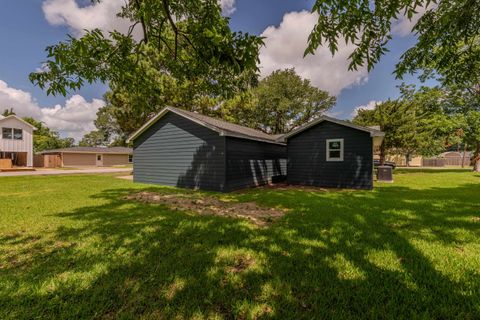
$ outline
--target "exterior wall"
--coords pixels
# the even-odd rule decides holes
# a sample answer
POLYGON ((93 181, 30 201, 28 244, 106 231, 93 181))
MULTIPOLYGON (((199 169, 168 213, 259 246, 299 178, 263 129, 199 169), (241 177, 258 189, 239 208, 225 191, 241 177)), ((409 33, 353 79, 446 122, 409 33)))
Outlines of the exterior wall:
POLYGON ((175 114, 170 111, 134 141, 134 182, 151 183, 172 186, 218 191, 225 191, 225 137, 221 137, 218 133, 175 114))
POLYGON ((286 163, 287 153, 286 146, 230 137, 226 137, 226 187, 227 191, 249 187, 252 187, 286 179, 286 163))
POLYGON ((129 164, 128 159, 128 154, 103 154, 103 166, 123 165, 129 164))
POLYGON ((26 165, 30 167, 33 166, 33 128, 15 118, 5 118, 0 121, 0 152, 27 152, 26 165), (6 139, 2 139, 2 128, 15 128, 23 130, 23 140, 6 139))
POLYGON ((62 157, 63 165, 64 167, 73 166, 73 167, 78 166, 96 166, 96 154, 92 154, 72 153, 62 153, 62 157))
POLYGON ((299 184, 326 187, 364 189, 371 189, 373 186, 373 143, 369 133, 329 122, 324 121, 288 139, 288 160, 287 181, 291 184, 299 184), (339 161, 326 162, 326 139, 344 139, 344 161, 339 161))

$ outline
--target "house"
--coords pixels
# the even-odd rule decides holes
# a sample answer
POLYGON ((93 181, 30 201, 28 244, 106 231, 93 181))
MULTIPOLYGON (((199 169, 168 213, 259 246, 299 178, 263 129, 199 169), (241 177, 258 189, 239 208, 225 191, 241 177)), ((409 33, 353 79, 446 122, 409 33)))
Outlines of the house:
POLYGON ((15 115, 11 115, 6 117, 0 116, 0 126, 1 130, 0 143, 0 159, 8 160, 1 163, 8 162, 8 166, 14 165, 15 166, 25 166, 29 167, 33 166, 33 131, 37 129, 27 122, 15 115))
POLYGON ((164 185, 225 192, 243 188, 257 186, 280 180, 286 176, 286 144, 276 140, 280 137, 267 134, 262 132, 195 113, 171 107, 167 107, 149 121, 131 136, 129 141, 133 141, 134 159, 134 171, 133 178, 135 182, 151 183, 164 185))
POLYGON ((35 162, 35 166, 50 167, 47 163, 51 161, 50 157, 55 156, 53 162, 59 164, 54 166, 69 167, 92 166, 105 166, 124 165, 132 163, 133 159, 133 151, 131 148, 119 147, 113 147, 109 148, 105 147, 70 147, 72 148, 67 148, 48 150, 43 151, 38 154, 41 156, 36 156, 35 162))
POLYGON ((373 150, 380 145, 385 134, 377 129, 359 126, 348 122, 323 116, 283 136, 282 140, 286 142, 288 151, 287 183, 292 184, 326 187, 364 189, 373 189, 373 150))

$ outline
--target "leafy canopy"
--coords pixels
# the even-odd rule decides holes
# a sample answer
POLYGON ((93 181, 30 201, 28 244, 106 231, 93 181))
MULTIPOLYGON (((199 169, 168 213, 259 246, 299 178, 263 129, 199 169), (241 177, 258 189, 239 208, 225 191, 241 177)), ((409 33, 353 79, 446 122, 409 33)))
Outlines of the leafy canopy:
POLYGON ((24 120, 34 126, 36 129, 33 133, 33 148, 34 152, 40 152, 46 150, 56 149, 61 148, 66 148, 70 147, 74 145, 74 138, 60 138, 59 133, 50 129, 42 122, 36 120, 30 117, 26 117, 22 120, 24 120))
POLYGON ((369 70, 378 62, 383 54, 388 51, 387 45, 392 36, 393 21, 403 15, 410 19, 421 10, 425 10, 425 14, 420 18, 413 28, 413 32, 417 35, 418 40, 416 44, 402 55, 394 73, 399 77, 422 69, 424 77, 439 75, 442 81, 449 84, 474 84, 478 86, 480 73, 479 69, 480 65, 480 1, 476 0, 456 1, 447 0, 443 1, 435 0, 404 0, 400 1, 380 0, 354 0, 350 1, 328 0, 317 0, 314 5, 312 11, 318 13, 318 21, 309 38, 309 44, 304 54, 312 54, 319 45, 327 44, 333 55, 338 49, 338 42, 344 39, 349 43, 353 43, 356 47, 350 56, 350 69, 356 69, 366 64, 369 70))
POLYGON ((48 94, 65 94, 70 90, 77 90, 87 83, 92 83, 97 81, 108 82, 111 88, 133 89, 148 92, 163 90, 162 84, 165 77, 172 77, 181 85, 185 82, 193 82, 204 92, 216 95, 228 95, 233 93, 244 79, 241 75, 247 71, 257 71, 258 50, 263 41, 258 37, 231 31, 227 19, 221 15, 221 10, 216 0, 128 0, 117 15, 132 22, 129 31, 126 35, 115 30, 106 33, 98 29, 87 31, 80 39, 69 36, 67 40, 46 48, 47 58, 42 71, 30 73, 30 81, 46 89, 48 94))
POLYGON ((272 74, 260 81, 258 87, 253 88, 245 93, 225 102, 220 108, 221 116, 227 120, 260 130, 272 134, 276 134, 285 133, 316 118, 326 111, 332 108, 336 101, 336 98, 331 96, 326 92, 312 86, 309 80, 303 79, 297 75, 294 69, 276 70, 272 74))

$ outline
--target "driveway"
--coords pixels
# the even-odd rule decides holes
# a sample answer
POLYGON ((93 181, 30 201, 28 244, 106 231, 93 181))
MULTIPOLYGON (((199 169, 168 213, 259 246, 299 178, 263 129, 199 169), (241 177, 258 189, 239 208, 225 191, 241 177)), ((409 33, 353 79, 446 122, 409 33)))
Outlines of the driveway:
POLYGON ((47 175, 60 175, 83 174, 91 174, 112 173, 131 172, 133 168, 90 168, 88 169, 74 169, 70 170, 48 169, 42 169, 34 171, 28 171, 6 172, 0 172, 0 177, 13 176, 24 176, 47 175))

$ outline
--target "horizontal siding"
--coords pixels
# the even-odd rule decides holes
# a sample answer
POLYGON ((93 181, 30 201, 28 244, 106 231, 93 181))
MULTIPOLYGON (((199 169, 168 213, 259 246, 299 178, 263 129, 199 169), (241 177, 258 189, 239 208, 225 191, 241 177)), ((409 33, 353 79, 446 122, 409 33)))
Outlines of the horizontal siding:
POLYGON ((237 138, 227 137, 226 143, 227 147, 226 172, 227 189, 232 190, 262 185, 270 182, 273 180, 279 180, 286 177, 286 146, 242 139, 237 138))
POLYGON ((64 153, 62 154, 63 166, 96 166, 96 154, 91 154, 71 153, 64 153))
POLYGON ((168 113, 159 120, 138 138, 134 142, 134 181, 139 182, 181 187, 194 188, 217 191, 224 191, 224 137, 220 137, 218 133, 197 124, 173 113, 168 113))
POLYGON ((288 170, 287 181, 291 184, 300 184, 327 187, 369 189, 373 188, 373 150, 372 139, 369 133, 329 122, 323 122, 293 137, 288 140, 288 170), (326 139, 344 139, 344 161, 334 162, 330 162, 326 161, 326 139))

